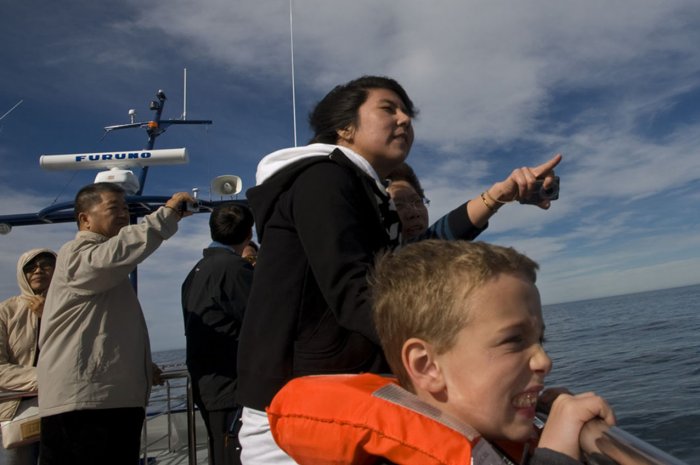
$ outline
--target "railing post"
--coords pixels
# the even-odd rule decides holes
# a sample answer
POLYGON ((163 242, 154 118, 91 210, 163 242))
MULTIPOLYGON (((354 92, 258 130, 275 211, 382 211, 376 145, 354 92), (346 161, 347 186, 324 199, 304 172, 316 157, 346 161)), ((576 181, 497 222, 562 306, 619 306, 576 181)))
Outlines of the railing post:
POLYGON ((189 465, 196 465, 197 460, 196 453, 196 426, 192 383, 189 373, 187 373, 187 413, 188 437, 189 465))
POLYGON ((142 455, 143 465, 148 465, 148 444, 147 427, 148 419, 146 414, 144 418, 142 430, 142 446, 143 444, 142 455))

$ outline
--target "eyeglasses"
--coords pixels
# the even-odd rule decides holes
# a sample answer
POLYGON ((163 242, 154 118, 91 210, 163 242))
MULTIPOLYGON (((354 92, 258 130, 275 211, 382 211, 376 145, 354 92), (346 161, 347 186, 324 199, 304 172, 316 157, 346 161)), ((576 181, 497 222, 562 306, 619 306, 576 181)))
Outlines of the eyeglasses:
POLYGON ((23 272, 26 274, 32 273, 39 269, 42 271, 49 271, 54 269, 56 263, 52 262, 39 261, 37 262, 31 262, 23 267, 23 272))
POLYGON ((411 208, 414 209, 418 209, 422 207, 428 207, 430 204, 430 199, 423 197, 421 198, 416 198, 412 200, 406 201, 402 201, 396 202, 395 200, 394 204, 397 210, 407 209, 411 208))

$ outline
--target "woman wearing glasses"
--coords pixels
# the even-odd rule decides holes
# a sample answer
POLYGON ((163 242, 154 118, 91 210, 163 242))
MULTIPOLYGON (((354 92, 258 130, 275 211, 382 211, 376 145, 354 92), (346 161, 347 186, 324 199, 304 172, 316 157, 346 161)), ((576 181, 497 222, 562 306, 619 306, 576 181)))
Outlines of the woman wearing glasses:
MULTIPOLYGON (((470 202, 461 205, 439 219, 429 227, 428 206, 431 202, 426 196, 417 176, 409 164, 403 162, 387 176, 388 185, 386 190, 393 202, 400 219, 402 230, 403 243, 432 238, 458 238, 459 225, 463 223, 468 218, 477 229, 484 229, 490 216, 496 213, 501 206, 518 198, 514 190, 519 185, 517 178, 525 179, 523 174, 528 169, 524 168, 514 170, 512 174, 502 182, 496 183, 470 202), (466 208, 467 216, 463 215, 466 208), (502 194, 505 190, 507 195, 502 194)), ((550 204, 550 199, 543 199, 538 205, 542 208, 548 208, 550 204)), ((558 155, 543 166, 557 163, 562 158, 558 155)))
POLYGON ((404 241, 408 242, 419 238, 424 232, 428 230, 429 217, 427 208, 430 202, 425 196, 423 189, 414 171, 408 164, 404 162, 389 174, 387 178, 389 184, 386 190, 390 196, 398 213, 402 228, 402 236, 404 241))
MULTIPOLYGON (((56 253, 49 249, 42 248, 27 251, 20 257, 17 267, 17 279, 21 294, 10 298, 0 303, 0 390, 25 391, 37 391, 36 363, 38 352, 37 344, 39 331, 39 324, 43 309, 46 294, 53 275, 56 258, 56 253)), ((33 465, 37 463, 38 453, 38 442, 9 449, 0 448, 0 462, 10 465, 33 465)), ((35 401, 34 397, 24 400, 7 400, 0 403, 0 421, 10 420, 21 410, 24 404, 35 401)))

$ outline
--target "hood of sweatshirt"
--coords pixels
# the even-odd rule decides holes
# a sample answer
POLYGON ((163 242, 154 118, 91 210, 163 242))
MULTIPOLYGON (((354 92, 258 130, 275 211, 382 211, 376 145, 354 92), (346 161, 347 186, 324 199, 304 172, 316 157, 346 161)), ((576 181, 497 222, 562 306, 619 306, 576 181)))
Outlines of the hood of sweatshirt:
POLYGON ((305 146, 282 149, 271 153, 263 158, 258 165, 256 173, 256 185, 260 185, 276 173, 293 164, 300 161, 317 157, 327 157, 335 150, 340 150, 350 161, 383 187, 383 183, 374 169, 366 159, 349 148, 330 144, 315 143, 305 146))
POLYGON ((258 165, 256 176, 256 186, 247 190, 246 194, 251 208, 254 213, 258 240, 262 241, 264 226, 269 218, 280 195, 291 187, 298 175, 312 164, 326 162, 354 165, 355 168, 373 179, 382 192, 386 192, 384 186, 376 172, 366 159, 348 148, 334 145, 317 143, 305 146, 284 149, 271 153, 263 158, 258 165))
POLYGON ((30 285, 23 270, 24 266, 39 255, 46 254, 56 257, 56 253, 50 249, 46 248, 38 248, 36 249, 32 249, 22 254, 19 259, 17 265, 17 281, 22 295, 34 295, 34 291, 32 290, 30 285))

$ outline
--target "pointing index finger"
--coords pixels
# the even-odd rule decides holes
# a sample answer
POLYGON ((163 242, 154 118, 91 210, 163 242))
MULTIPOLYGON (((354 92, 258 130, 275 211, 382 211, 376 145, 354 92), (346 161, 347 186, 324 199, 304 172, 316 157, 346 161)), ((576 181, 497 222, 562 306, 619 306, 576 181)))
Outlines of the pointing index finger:
POLYGON ((562 159, 562 154, 558 153, 548 161, 532 169, 532 171, 538 179, 539 178, 544 175, 545 175, 551 171, 560 163, 562 159))

